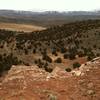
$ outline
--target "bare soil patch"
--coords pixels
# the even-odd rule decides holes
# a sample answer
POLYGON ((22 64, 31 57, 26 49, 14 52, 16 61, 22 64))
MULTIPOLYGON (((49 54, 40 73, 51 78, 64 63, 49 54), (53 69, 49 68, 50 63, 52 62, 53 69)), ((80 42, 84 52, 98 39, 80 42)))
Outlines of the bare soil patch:
POLYGON ((3 29, 15 31, 22 31, 27 32, 38 31, 46 29, 46 28, 39 26, 33 25, 23 24, 9 23, 0 23, 0 29, 3 29))

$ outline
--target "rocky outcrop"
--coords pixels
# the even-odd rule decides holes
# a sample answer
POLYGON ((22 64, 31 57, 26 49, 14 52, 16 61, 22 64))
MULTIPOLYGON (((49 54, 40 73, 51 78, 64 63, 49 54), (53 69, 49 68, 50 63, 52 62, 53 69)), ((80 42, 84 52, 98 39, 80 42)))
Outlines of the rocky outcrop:
POLYGON ((40 69, 36 66, 23 66, 25 65, 14 66, 14 65, 10 68, 12 69, 8 71, 8 76, 7 74, 6 78, 2 81, 5 82, 11 81, 16 79, 20 80, 18 79, 23 80, 21 79, 26 80, 28 76, 28 79, 36 80, 40 79, 41 80, 45 79, 48 74, 47 72, 42 69, 40 69))
POLYGON ((55 68, 52 73, 45 72, 43 69, 39 69, 37 66, 22 66, 24 65, 15 66, 13 65, 11 69, 6 76, 0 85, 0 99, 7 100, 44 100, 48 100, 51 98, 56 98, 59 100, 95 100, 99 100, 100 92, 100 82, 99 78, 100 72, 100 58, 96 58, 91 61, 84 64, 82 64, 80 68, 72 71, 71 72, 67 72, 60 68, 56 67, 55 68))
POLYGON ((100 57, 96 58, 94 58, 94 59, 88 62, 86 62, 86 63, 81 65, 79 69, 74 70, 70 73, 72 73, 72 75, 77 76, 83 76, 84 74, 92 69, 96 69, 99 65, 100 67, 100 57))

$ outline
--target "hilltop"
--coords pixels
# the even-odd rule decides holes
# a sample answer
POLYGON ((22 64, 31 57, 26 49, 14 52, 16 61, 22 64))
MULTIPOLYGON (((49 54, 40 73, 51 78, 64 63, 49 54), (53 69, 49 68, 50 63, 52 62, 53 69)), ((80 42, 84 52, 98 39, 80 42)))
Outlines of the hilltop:
POLYGON ((40 69, 36 66, 12 66, 12 67, 8 73, 9 74, 5 76, 2 82, 0 82, 0 99, 9 100, 17 100, 21 99, 28 100, 66 100, 99 100, 100 98, 100 82, 99 78, 100 72, 100 58, 96 58, 92 60, 81 65, 79 69, 74 70, 70 72, 66 72, 66 71, 61 69, 61 68, 56 67, 52 73, 45 72, 44 70, 40 69))

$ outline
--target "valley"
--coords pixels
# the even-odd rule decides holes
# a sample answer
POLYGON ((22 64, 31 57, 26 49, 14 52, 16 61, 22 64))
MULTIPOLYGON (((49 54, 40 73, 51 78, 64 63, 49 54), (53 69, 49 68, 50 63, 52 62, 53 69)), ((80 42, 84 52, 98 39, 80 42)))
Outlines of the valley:
POLYGON ((15 31, 0 30, 0 48, 1 62, 1 66, 4 66, 7 65, 3 70, 3 67, 1 68, 1 72, 2 72, 9 69, 13 64, 32 65, 37 65, 38 67, 50 72, 57 66, 64 68, 64 69, 69 68, 70 68, 71 71, 74 67, 73 66, 74 63, 79 66, 75 66, 79 68, 80 64, 84 63, 89 60, 91 60, 96 57, 99 57, 100 55, 100 31, 100 21, 98 20, 86 20, 88 21, 83 21, 66 24, 65 24, 61 26, 56 26, 49 28, 46 29, 46 30, 30 32, 27 34, 23 32, 20 33, 15 31), (2 64, 2 60, 3 62, 4 64, 2 64))
POLYGON ((99 12, 94 13, 94 12, 77 12, 62 13, 54 12, 36 13, 30 12, 0 11, 0 100, 100 100, 100 81, 99 79, 100 71, 100 21, 99 16, 100 18, 99 12))

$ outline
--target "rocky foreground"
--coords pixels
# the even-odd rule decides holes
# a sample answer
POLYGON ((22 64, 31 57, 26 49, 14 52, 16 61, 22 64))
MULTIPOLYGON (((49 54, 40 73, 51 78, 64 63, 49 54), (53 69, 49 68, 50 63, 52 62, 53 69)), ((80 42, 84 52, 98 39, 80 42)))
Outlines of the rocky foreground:
POLYGON ((5 79, 1 79, 0 86, 0 100, 100 100, 100 58, 96 58, 91 61, 81 65, 81 67, 70 72, 67 72, 57 67, 54 69, 52 73, 45 72, 44 70, 40 69, 36 66, 12 66, 11 70, 8 73, 4 78, 5 79))

